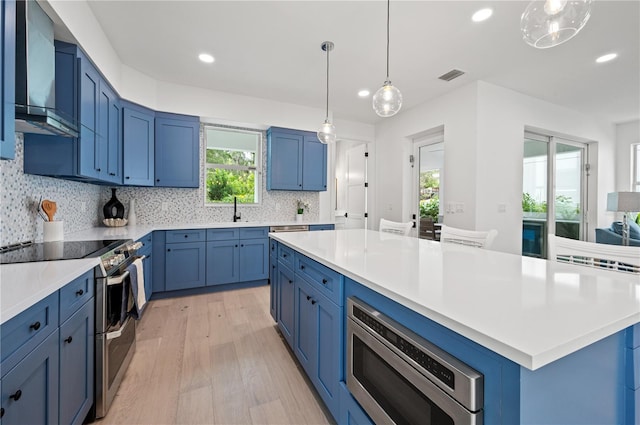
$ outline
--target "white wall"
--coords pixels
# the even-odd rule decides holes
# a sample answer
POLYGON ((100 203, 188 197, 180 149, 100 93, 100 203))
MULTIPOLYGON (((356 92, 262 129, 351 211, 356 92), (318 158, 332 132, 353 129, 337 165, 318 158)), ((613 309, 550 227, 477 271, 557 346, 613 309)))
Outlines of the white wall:
POLYGON ((636 120, 628 123, 620 124, 616 125, 616 164, 615 191, 628 191, 632 190, 631 182, 632 178, 631 173, 633 157, 632 156, 631 145, 640 143, 640 120, 636 120))
MULTIPOLYGON (((400 221, 409 218, 412 210, 411 199, 411 175, 408 159, 410 136, 440 125, 444 125, 446 189, 442 203, 464 203, 464 213, 446 213, 444 222, 452 226, 473 229, 497 229, 499 233, 494 246, 496 250, 515 253, 521 253, 521 215, 523 136, 525 127, 542 129, 560 135, 597 142, 599 171, 594 177, 597 182, 597 198, 592 201, 598 227, 607 226, 612 219, 605 214, 606 193, 614 189, 614 126, 604 120, 589 116, 478 80, 440 98, 403 112, 393 118, 383 121, 376 126, 376 143, 378 150, 378 167, 380 180, 378 210, 382 217, 400 221), (498 213, 498 204, 506 204, 506 213, 498 213), (399 212, 395 206, 402 206, 399 212)), ((589 237, 593 238, 593 229, 592 225, 589 237)))

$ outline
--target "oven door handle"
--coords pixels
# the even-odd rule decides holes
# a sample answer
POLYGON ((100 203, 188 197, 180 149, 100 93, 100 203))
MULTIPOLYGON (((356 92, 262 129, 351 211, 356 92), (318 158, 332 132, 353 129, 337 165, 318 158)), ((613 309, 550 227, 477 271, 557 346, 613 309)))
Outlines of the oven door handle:
POLYGON ((108 277, 107 280, 107 286, 116 285, 120 284, 129 276, 129 272, 128 270, 123 273, 114 277, 108 277))
POLYGON ((133 319, 130 317, 128 317, 122 326, 116 331, 108 332, 106 335, 106 339, 109 340, 121 337, 127 327, 133 319))

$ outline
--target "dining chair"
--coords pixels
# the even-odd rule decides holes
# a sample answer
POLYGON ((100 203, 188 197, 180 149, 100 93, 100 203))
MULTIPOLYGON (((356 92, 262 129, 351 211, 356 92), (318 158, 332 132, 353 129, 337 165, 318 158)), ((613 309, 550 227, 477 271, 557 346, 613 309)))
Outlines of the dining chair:
POLYGON ((560 237, 550 234, 548 238, 548 258, 555 261, 577 264, 587 266, 611 269, 618 271, 640 274, 640 247, 604 244, 576 240, 560 237))
POLYGON ((487 231, 475 231, 456 228, 442 224, 440 235, 440 241, 444 243, 453 243, 487 249, 491 246, 498 232, 494 229, 487 231))
POLYGON ((419 238, 426 239, 438 241, 440 240, 440 229, 441 225, 436 223, 430 218, 421 218, 419 224, 419 238))
POLYGON ((410 231, 413 226, 413 221, 405 222, 398 222, 390 221, 382 218, 380 219, 379 230, 380 232, 384 232, 397 234, 405 236, 409 235, 410 231))

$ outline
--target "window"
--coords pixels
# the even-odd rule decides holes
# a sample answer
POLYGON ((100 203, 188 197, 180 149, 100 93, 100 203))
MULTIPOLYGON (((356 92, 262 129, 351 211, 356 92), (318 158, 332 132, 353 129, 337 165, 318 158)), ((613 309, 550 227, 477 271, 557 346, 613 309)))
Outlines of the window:
POLYGON ((640 192, 640 144, 632 145, 633 153, 633 158, 632 171, 633 175, 632 190, 636 192, 640 192))
POLYGON ((206 178, 205 205, 215 205, 232 204, 235 196, 238 203, 247 204, 260 204, 261 183, 261 170, 262 136, 261 131, 255 131, 209 126, 205 126, 204 130, 205 144, 205 174, 206 178))

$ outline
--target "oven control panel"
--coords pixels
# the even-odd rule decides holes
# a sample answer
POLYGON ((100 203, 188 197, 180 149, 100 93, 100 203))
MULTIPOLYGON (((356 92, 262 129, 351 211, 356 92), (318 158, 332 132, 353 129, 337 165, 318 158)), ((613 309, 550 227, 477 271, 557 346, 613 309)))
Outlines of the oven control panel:
POLYGON ((385 325, 356 306, 353 306, 353 316, 359 320, 373 331, 390 343, 415 362, 450 388, 455 390, 455 375, 451 370, 444 366, 434 358, 412 343, 404 338, 400 336, 385 325))

